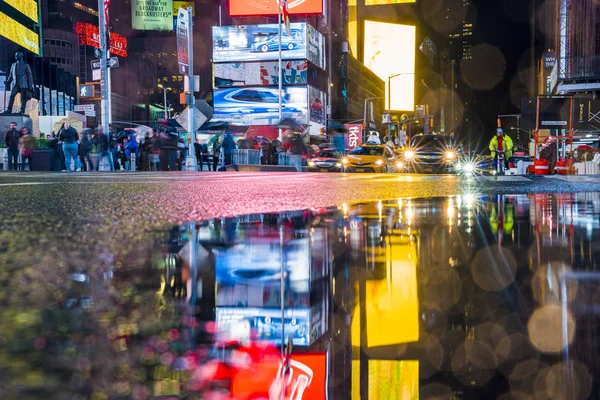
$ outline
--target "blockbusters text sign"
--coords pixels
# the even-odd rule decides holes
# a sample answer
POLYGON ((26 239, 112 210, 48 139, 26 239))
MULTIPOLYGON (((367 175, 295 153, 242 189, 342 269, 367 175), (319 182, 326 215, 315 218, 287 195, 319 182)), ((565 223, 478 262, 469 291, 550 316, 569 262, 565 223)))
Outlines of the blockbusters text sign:
POLYGON ((139 30, 173 31, 173 0, 132 0, 132 28, 139 30))

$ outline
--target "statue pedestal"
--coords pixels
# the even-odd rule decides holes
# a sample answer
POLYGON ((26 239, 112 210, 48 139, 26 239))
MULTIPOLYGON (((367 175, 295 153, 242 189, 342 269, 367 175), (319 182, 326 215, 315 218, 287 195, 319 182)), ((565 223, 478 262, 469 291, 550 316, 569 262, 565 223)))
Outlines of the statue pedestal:
POLYGON ((4 140, 6 131, 10 129, 10 122, 16 122, 18 131, 19 130, 24 127, 27 127, 33 133, 33 123, 32 119, 28 116, 23 114, 0 114, 0 142, 4 144, 4 140))

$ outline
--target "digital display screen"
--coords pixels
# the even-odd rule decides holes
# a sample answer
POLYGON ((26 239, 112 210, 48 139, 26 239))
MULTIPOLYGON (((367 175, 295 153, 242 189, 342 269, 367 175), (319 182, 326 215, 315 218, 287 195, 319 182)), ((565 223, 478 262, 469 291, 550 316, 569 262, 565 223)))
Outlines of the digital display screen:
MULTIPOLYGON (((221 88, 242 86, 277 85, 279 77, 278 62, 274 61, 267 61, 265 62, 233 63, 214 64, 214 71, 215 87, 221 88)), ((282 66, 282 79, 284 85, 306 85, 308 82, 308 63, 305 59, 304 61, 285 61, 282 66)))
MULTIPOLYGON (((278 14, 278 0, 230 0, 230 16, 253 16, 274 15, 278 14)), ((288 9, 290 14, 323 14, 323 0, 288 0, 288 9)))
MULTIPOLYGON (((214 110, 213 121, 221 121, 250 126, 255 125, 273 125, 279 123, 279 114, 278 110, 279 100, 279 91, 277 87, 266 87, 254 87, 223 89, 214 89, 214 110)), ((283 118, 291 118, 302 125, 308 123, 308 86, 295 87, 286 85, 283 89, 283 118)))
POLYGON ((38 3, 34 0, 4 0, 4 2, 23 14, 32 20, 37 23, 39 21, 38 12, 38 3))
POLYGON ((3 13, 0 12, 0 35, 6 38, 28 50, 38 55, 40 50, 39 45, 39 38, 38 34, 25 27, 3 13))
MULTIPOLYGON (((213 26, 213 62, 219 62, 265 60, 278 60, 279 47, 278 24, 266 24, 264 25, 232 26, 213 26)), ((288 36, 284 31, 281 41, 282 59, 302 59, 307 58, 306 23, 292 23, 290 29, 292 36, 288 36)))
MULTIPOLYGON (((391 109, 395 111, 414 111, 415 77, 416 26, 369 21, 365 21, 364 48, 364 64, 379 77, 386 82, 386 97, 391 96, 391 109), (389 79, 391 83, 391 90, 387 87, 389 79)), ((390 100, 386 98, 386 104, 390 100)))

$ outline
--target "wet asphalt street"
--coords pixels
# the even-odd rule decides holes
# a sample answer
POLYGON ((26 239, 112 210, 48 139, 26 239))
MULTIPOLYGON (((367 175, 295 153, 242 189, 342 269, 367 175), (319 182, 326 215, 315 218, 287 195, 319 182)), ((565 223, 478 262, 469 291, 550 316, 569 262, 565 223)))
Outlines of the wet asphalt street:
POLYGON ((486 194, 571 193, 600 191, 600 176, 554 176, 526 177, 518 176, 470 178, 448 175, 269 173, 119 173, 115 174, 77 173, 36 173, 0 174, 0 205, 2 210, 14 210, 2 214, 2 219, 10 219, 15 213, 22 215, 43 213, 48 217, 69 215, 71 220, 92 218, 109 222, 121 221, 126 224, 134 216, 136 223, 145 226, 167 222, 176 222, 250 213, 280 211, 339 205, 345 202, 352 202, 395 199, 401 197, 425 198, 451 196, 461 194, 486 194))
MULTIPOLYGON (((0 399, 93 399, 207 398, 189 375, 207 363, 200 326, 216 322, 218 328, 256 326, 271 340, 279 335, 277 316, 279 289, 278 260, 288 259, 285 305, 292 317, 285 330, 296 330, 298 346, 308 346, 302 362, 328 364, 322 385, 332 399, 507 399, 511 398, 590 399, 600 396, 596 362, 598 330, 597 254, 600 176, 530 177, 483 177, 283 173, 17 173, 1 173, 0 186, 0 399), (561 291, 557 291, 563 277, 571 279, 561 291), (573 314, 560 311, 568 302, 573 314)), ((249 380, 239 375, 227 379, 249 380)))

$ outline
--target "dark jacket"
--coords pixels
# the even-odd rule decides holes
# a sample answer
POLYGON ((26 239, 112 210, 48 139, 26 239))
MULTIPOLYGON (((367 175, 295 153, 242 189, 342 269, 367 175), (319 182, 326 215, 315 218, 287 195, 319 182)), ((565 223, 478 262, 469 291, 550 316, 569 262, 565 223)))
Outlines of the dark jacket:
POLYGON ((17 61, 12 64, 7 82, 10 86, 11 90, 16 87, 22 89, 33 89, 33 77, 32 72, 30 66, 26 62, 22 61, 17 61))
POLYGON ((84 133, 81 138, 80 141, 79 152, 78 152, 80 156, 84 156, 88 154, 92 149, 93 145, 93 143, 90 137, 87 133, 84 133))
POLYGON ((70 127, 67 129, 65 128, 61 129, 59 136, 61 140, 65 143, 69 144, 76 143, 78 139, 78 134, 76 130, 72 127, 70 127))
POLYGON ((18 149, 19 145, 19 142, 21 135, 20 131, 14 129, 6 132, 5 139, 5 143, 6 147, 11 149, 14 150, 18 149))
POLYGON ((223 140, 222 146, 224 154, 232 154, 236 147, 235 142, 231 134, 227 134, 223 140))
POLYGON ((104 152, 109 150, 109 145, 107 140, 107 136, 103 133, 101 132, 97 132, 94 137, 93 140, 93 144, 96 148, 98 152, 104 152))

